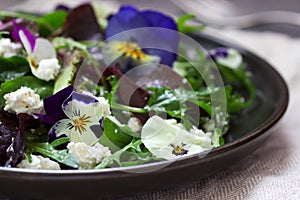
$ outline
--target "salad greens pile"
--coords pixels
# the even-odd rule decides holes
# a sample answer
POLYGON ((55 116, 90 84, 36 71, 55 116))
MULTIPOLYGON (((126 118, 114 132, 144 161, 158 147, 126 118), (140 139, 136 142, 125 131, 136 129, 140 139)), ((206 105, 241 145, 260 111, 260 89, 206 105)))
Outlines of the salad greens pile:
POLYGON ((167 15, 153 10, 140 10, 130 5, 122 6, 116 14, 102 7, 86 4, 75 8, 60 6, 54 12, 43 15, 37 15, 19 12, 0 11, 0 166, 37 169, 87 169, 132 166, 165 160, 170 160, 194 154, 204 153, 225 143, 223 136, 229 131, 232 118, 235 114, 248 107, 253 103, 256 95, 255 87, 251 81, 251 73, 247 71, 241 55, 237 50, 223 47, 206 51, 200 48, 190 46, 181 40, 183 34, 194 34, 202 31, 204 26, 190 26, 187 21, 194 18, 190 13, 176 20, 167 15))

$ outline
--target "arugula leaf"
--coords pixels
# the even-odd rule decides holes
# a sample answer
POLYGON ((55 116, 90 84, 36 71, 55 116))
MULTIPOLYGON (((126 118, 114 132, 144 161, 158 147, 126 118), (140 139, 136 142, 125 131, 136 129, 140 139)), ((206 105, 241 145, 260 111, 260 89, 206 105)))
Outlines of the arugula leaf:
POLYGON ((0 57, 0 82, 6 82, 4 81, 15 79, 15 78, 23 76, 30 72, 30 67, 28 62, 25 58, 17 56, 13 56, 8 58, 0 57))
POLYGON ((40 95, 41 99, 42 99, 49 96, 53 94, 53 82, 47 82, 40 80, 35 77, 31 76, 21 76, 23 77, 19 77, 12 80, 7 81, 1 84, 0 89, 0 97, 1 95, 0 101, 0 105, 3 106, 5 105, 5 101, 3 97, 5 94, 16 91, 18 89, 22 87, 20 86, 25 86, 30 88, 34 90, 36 93, 40 95))
POLYGON ((47 37, 60 28, 61 28, 65 21, 67 16, 67 12, 63 11, 57 11, 50 13, 42 16, 42 17, 38 19, 39 31, 40 35, 43 37, 47 37))

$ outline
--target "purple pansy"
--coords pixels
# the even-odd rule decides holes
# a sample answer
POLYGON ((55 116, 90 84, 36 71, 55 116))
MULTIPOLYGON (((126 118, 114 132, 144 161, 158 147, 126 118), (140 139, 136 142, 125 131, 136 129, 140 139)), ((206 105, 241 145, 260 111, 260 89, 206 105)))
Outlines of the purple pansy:
POLYGON ((109 40, 112 35, 114 40, 133 42, 137 44, 143 51, 146 54, 160 57, 160 63, 165 65, 172 66, 173 63, 177 56, 176 52, 178 48, 178 42, 179 38, 177 32, 177 26, 174 20, 170 17, 159 12, 147 10, 148 11, 138 11, 135 7, 131 6, 122 6, 119 11, 119 12, 111 16, 108 20, 108 25, 105 31, 106 36, 109 40), (129 35, 123 34, 119 38, 117 34, 125 31, 145 27, 149 27, 162 28, 158 29, 141 30, 130 32, 129 35), (147 49, 143 49, 143 47, 147 47, 147 49), (168 29, 169 31, 165 30, 168 29))

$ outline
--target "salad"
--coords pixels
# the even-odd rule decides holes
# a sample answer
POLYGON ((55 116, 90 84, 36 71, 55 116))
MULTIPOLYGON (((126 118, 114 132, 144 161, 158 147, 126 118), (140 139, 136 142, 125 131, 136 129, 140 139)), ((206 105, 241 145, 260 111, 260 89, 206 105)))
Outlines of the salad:
POLYGON ((231 122, 238 113, 252 105, 256 95, 255 87, 251 81, 251 73, 247 71, 241 55, 237 50, 223 47, 206 51, 192 37, 203 30, 204 25, 192 26, 188 22, 194 15, 188 14, 176 19, 155 10, 140 10, 130 5, 121 6, 117 12, 112 12, 103 5, 85 4, 75 8, 60 6, 51 13, 40 15, 17 12, 0 11, 0 166, 7 167, 56 170, 81 169, 95 169, 138 165, 166 160, 172 160, 196 154, 204 155, 212 149, 225 144, 223 137, 230 129, 231 122))

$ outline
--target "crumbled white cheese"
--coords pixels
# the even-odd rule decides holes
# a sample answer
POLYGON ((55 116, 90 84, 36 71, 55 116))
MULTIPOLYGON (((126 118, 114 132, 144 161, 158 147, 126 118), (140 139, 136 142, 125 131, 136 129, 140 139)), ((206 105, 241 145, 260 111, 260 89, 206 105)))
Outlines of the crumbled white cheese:
POLYGON ((141 121, 137 118, 135 117, 131 117, 128 122, 128 126, 132 131, 137 132, 141 130, 142 129, 142 125, 141 121))
POLYGON ((90 169, 94 168, 97 164, 101 162, 103 158, 107 157, 107 156, 111 155, 111 152, 108 147, 105 147, 99 143, 97 143, 93 146, 90 146, 85 143, 81 142, 76 143, 72 142, 70 142, 67 146, 68 150, 69 148, 69 153, 71 154, 78 160, 80 169, 90 169))
POLYGON ((48 59, 43 59, 39 62, 38 67, 35 73, 36 77, 42 80, 48 81, 51 80, 55 79, 55 78, 58 74, 61 68, 61 66, 60 66, 57 58, 52 58, 48 59))
POLYGON ((38 156, 34 155, 31 155, 31 157, 32 161, 30 162, 26 159, 21 161, 21 163, 16 167, 20 168, 37 169, 57 170, 60 170, 60 166, 57 162, 53 161, 48 158, 45 158, 39 155, 38 156))
POLYGON ((43 105, 43 101, 40 101, 40 96, 34 92, 31 88, 25 87, 21 87, 21 88, 15 91, 4 95, 4 99, 6 100, 4 110, 9 112, 18 114, 21 113, 25 113, 30 114, 39 113, 43 105))
POLYGON ((103 97, 97 97, 96 99, 98 100, 101 105, 102 109, 102 116, 105 117, 106 117, 111 114, 110 110, 110 106, 108 102, 108 100, 107 100, 103 97))
POLYGON ((5 57, 5 58, 13 56, 15 56, 20 48, 21 48, 21 45, 16 43, 10 42, 12 41, 8 38, 4 38, 0 39, 0 57, 5 57))

